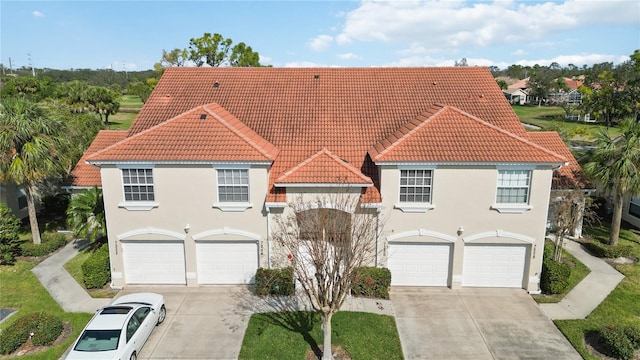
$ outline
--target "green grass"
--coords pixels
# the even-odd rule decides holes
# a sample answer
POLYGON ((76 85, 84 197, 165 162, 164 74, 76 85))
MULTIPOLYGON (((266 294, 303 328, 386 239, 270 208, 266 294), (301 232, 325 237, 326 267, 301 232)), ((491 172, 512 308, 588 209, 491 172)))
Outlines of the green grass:
POLYGON ((72 343, 89 320, 93 314, 83 313, 65 313, 39 282, 31 270, 35 265, 34 263, 18 261, 15 266, 0 266, 0 307, 18 309, 18 312, 0 324, 0 329, 6 328, 22 314, 33 312, 42 311, 52 314, 71 324, 73 333, 61 344, 36 354, 20 357, 26 360, 41 360, 58 359, 72 343))
MULTIPOLYGON (((600 129, 606 129, 606 126, 598 124, 569 121, 564 121, 565 112, 561 107, 543 106, 528 106, 512 105, 513 110, 519 118, 521 122, 536 125, 547 131, 555 131, 567 133, 571 140, 592 142, 595 135, 600 129)), ((621 133, 617 127, 610 127, 609 132, 611 137, 619 136, 621 133)))
POLYGON ((64 267, 75 280, 79 284, 94 298, 110 298, 114 297, 118 292, 109 288, 99 289, 87 289, 84 285, 84 277, 82 269, 82 265, 90 256, 92 251, 93 251, 92 247, 87 247, 80 252, 73 258, 66 263, 64 267))
POLYGON ((119 112, 115 114, 110 116, 109 121, 108 129, 115 130, 125 130, 129 129, 135 118, 143 105, 139 97, 131 95, 123 95, 121 100, 119 112))
MULTIPOLYGON (((308 350, 314 348, 317 352, 318 345, 322 345, 321 321, 319 314, 310 312, 281 312, 277 313, 254 314, 250 319, 241 348, 239 359, 304 359, 308 350)), ((403 359, 402 351, 394 318, 389 316, 357 312, 339 312, 333 316, 332 325, 332 345, 339 345, 351 354, 352 359, 403 359)))
MULTIPOLYGON (((629 325, 633 324, 640 325, 640 263, 622 265, 616 265, 616 269, 626 276, 615 290, 584 320, 555 320, 556 325, 584 358, 595 360, 599 358, 590 354, 585 345, 585 337, 597 332, 602 326, 614 324, 629 325)), ((620 244, 633 246, 635 256, 640 258, 640 239, 630 231, 621 231, 620 244)), ((594 234, 594 237, 599 238, 608 234, 608 226, 585 226, 585 235, 594 234)))
POLYGON ((538 303, 556 303, 562 300, 562 298, 590 273, 590 271, 587 267, 565 250, 563 248, 563 259, 573 264, 571 268, 571 274, 569 278, 569 285, 563 293, 551 295, 533 295, 534 300, 538 303))

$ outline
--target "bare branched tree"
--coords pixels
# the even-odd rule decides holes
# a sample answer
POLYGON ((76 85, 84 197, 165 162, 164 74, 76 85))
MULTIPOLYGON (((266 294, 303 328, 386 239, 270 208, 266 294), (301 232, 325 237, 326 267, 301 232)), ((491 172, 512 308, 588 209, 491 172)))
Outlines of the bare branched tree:
POLYGON ((550 202, 550 210, 552 214, 553 227, 553 231, 555 238, 555 244, 553 256, 553 260, 558 262, 562 260, 562 255, 563 243, 566 236, 573 235, 575 231, 581 224, 585 220, 593 220, 596 213, 592 210, 590 198, 586 197, 581 189, 573 189, 560 192, 556 192, 552 193, 552 198, 550 202))
POLYGON ((280 245, 281 257, 294 268, 297 291, 302 292, 308 299, 313 310, 320 313, 322 317, 323 341, 323 359, 332 359, 331 344, 331 318, 340 309, 355 283, 358 269, 363 266, 375 266, 376 245, 380 228, 377 211, 369 208, 363 208, 359 200, 360 193, 346 191, 318 196, 312 199, 305 199, 301 196, 294 202, 279 216, 274 219, 273 236, 274 243, 280 245))

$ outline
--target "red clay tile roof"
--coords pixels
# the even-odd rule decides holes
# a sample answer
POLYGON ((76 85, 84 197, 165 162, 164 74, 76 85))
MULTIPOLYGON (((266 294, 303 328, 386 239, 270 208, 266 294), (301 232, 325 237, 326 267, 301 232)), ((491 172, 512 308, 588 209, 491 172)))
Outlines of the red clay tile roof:
POLYGON ((208 104, 193 109, 134 135, 86 158, 91 162, 120 161, 263 161, 270 162, 275 159, 279 151, 276 147, 249 128, 230 113, 216 104, 208 104))
POLYGON ((295 184, 356 184, 365 186, 369 186, 373 185, 372 179, 362 174, 359 169, 355 168, 344 160, 338 157, 325 148, 323 149, 283 174, 275 180, 275 186, 283 186, 295 184))
POLYGON ((90 146, 85 152, 71 173, 71 185, 75 187, 84 187, 101 186, 100 170, 91 164, 86 163, 86 158, 99 151, 126 138, 127 134, 127 131, 117 130, 101 130, 97 135, 90 146))
MULTIPOLYGON (((511 160, 522 162, 545 158, 552 163, 557 163, 557 156, 526 142, 526 132, 488 69, 477 67, 414 68, 190 68, 167 68, 130 129, 128 139, 90 158, 94 160, 209 160, 230 161, 275 159, 270 170, 269 202, 285 202, 285 189, 274 186, 276 179, 324 149, 343 160, 375 184, 364 189, 363 199, 372 202, 380 202, 380 186, 376 167, 367 152, 374 145, 393 138, 404 127, 415 128, 433 109, 433 104, 440 103, 460 110, 447 109, 442 116, 448 120, 434 121, 436 131, 447 131, 452 135, 460 132, 460 126, 448 124, 453 120, 460 121, 494 137, 530 150, 531 154, 502 147, 497 149, 479 136, 454 136, 454 150, 429 153, 430 161, 442 161, 455 158, 483 161, 511 160), (469 155, 462 145, 467 140, 481 153, 469 155), (204 122, 198 117, 205 109, 210 114, 204 122)), ((420 155, 406 153, 401 157, 425 161, 420 155)), ((441 143, 448 146, 447 137, 442 137, 441 143)), ((431 136, 417 131, 422 136, 431 136)), ((420 144, 419 149, 428 148, 420 144)))
POLYGON ((562 163, 568 161, 565 158, 526 139, 513 134, 486 122, 472 115, 450 106, 435 105, 406 124, 393 134, 372 147, 368 152, 375 163, 386 162, 455 162, 459 163, 476 162, 491 162, 504 163, 511 162, 534 163, 562 163))
POLYGON ((568 163, 555 172, 553 176, 552 185, 552 189, 572 189, 579 188, 584 189, 590 186, 584 178, 581 167, 567 146, 556 132, 531 132, 527 134, 530 140, 565 157, 568 163))

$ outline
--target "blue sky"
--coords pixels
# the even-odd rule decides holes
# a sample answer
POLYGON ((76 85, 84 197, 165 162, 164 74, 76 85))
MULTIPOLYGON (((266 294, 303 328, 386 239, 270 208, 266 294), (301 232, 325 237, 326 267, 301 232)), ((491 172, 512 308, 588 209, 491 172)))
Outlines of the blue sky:
POLYGON ((260 53, 262 63, 280 67, 338 66, 343 67, 397 66, 448 66, 465 57, 469 65, 506 67, 512 64, 528 65, 558 63, 564 66, 570 63, 579 66, 608 61, 619 63, 640 47, 640 0, 497 1, 455 1, 447 0, 411 1, 144 1, 0 1, 0 61, 7 67, 11 57, 12 67, 30 66, 60 69, 81 68, 112 68, 117 71, 151 69, 160 58, 163 49, 187 48, 190 38, 216 32, 237 42, 244 42, 260 53))

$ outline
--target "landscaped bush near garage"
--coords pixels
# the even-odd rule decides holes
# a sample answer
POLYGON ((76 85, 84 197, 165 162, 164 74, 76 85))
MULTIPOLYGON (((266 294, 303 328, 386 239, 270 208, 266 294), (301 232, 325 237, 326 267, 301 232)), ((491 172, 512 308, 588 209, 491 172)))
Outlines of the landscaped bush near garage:
POLYGON ((611 352, 617 359, 630 360, 634 359, 635 350, 640 349, 640 330, 636 327, 617 325, 609 325, 601 328, 599 332, 601 337, 611 352))
POLYGON ((544 294, 558 294, 566 290, 569 285, 569 278, 571 275, 571 269, 569 265, 563 262, 557 262, 552 259, 553 250, 555 245, 552 243, 549 242, 545 243, 540 286, 544 294))
POLYGON ((596 240, 592 241, 583 243, 583 246, 596 257, 605 258, 631 257, 633 254, 633 247, 629 245, 612 245, 604 244, 596 240))
POLYGON ((91 255, 82 265, 83 279, 86 288, 88 289, 101 288, 110 281, 110 268, 108 244, 103 244, 100 248, 93 253, 91 255))
POLYGON ((292 295, 294 288, 294 278, 293 274, 294 272, 292 267, 288 267, 281 269, 270 269, 260 268, 256 271, 255 280, 255 288, 256 294, 260 296, 275 295, 292 295))
POLYGON ((12 324, 3 331, 0 337, 0 354, 10 354, 17 349, 31 337, 32 344, 37 346, 44 345, 49 345, 53 343, 63 331, 63 325, 60 319, 51 315, 43 313, 30 313, 19 318, 12 324))
POLYGON ((362 267, 357 270, 356 281, 352 289, 352 295, 375 298, 389 299, 389 292, 391 281, 391 274, 390 270, 386 268, 370 267, 362 267))
POLYGON ((21 254, 24 256, 44 256, 49 254, 66 245, 68 240, 67 235, 56 233, 46 232, 42 234, 41 240, 42 240, 41 244, 34 244, 30 242, 23 243, 21 246, 21 254))

